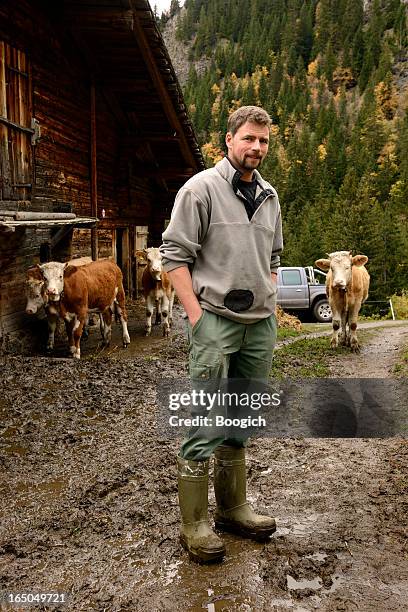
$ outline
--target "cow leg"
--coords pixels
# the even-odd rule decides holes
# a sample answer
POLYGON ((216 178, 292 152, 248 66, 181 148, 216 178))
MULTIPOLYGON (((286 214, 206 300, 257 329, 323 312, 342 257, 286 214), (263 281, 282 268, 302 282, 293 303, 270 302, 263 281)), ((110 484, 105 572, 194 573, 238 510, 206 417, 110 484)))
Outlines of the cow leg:
POLYGON ((173 289, 170 290, 169 303, 169 323, 170 327, 172 327, 173 317, 173 307, 175 296, 175 290, 173 289))
POLYGON ((155 325, 160 325, 162 318, 162 317, 161 298, 156 298, 155 300, 156 312, 155 325))
POLYGON ((72 335, 73 335, 74 348, 73 355, 74 358, 80 359, 80 341, 82 334, 83 329, 86 320, 86 316, 75 316, 73 327, 73 331, 72 335))
POLYGON ((75 352, 76 352, 74 343, 73 330, 75 320, 67 319, 66 318, 65 323, 66 331, 68 339, 69 347, 71 355, 74 356, 75 352))
POLYGON ((86 320, 83 328, 82 337, 85 340, 89 338, 89 314, 86 318, 86 320))
POLYGON ((146 322, 145 335, 150 337, 152 325, 152 317, 154 306, 154 301, 153 296, 149 294, 146 299, 146 322))
POLYGON ((348 321, 349 319, 350 339, 350 347, 353 352, 360 352, 360 345, 358 341, 357 334, 357 324, 358 314, 361 307, 361 301, 357 301, 351 308, 350 306, 348 321))
POLYGON ((122 326, 122 333, 123 345, 125 349, 130 343, 130 336, 128 331, 127 322, 127 314, 124 301, 124 292, 123 295, 123 300, 115 300, 115 316, 120 322, 122 326))
POLYGON ((337 348, 339 343, 338 339, 341 322, 341 312, 335 309, 334 305, 331 304, 332 312, 332 328, 333 328, 330 345, 333 349, 337 348))
POLYGON ((339 339, 340 345, 346 345, 347 343, 347 311, 344 309, 341 313, 341 326, 340 341, 339 339))
POLYGON ((56 315, 48 314, 47 318, 48 328, 48 339, 46 348, 48 352, 54 348, 54 342, 56 326, 57 326, 58 316, 56 315))
POLYGON ((102 313, 101 317, 104 323, 103 330, 103 343, 105 346, 109 346, 111 340, 112 326, 112 312, 110 308, 108 308, 102 313))
POLYGON ((105 335, 105 322, 102 313, 99 313, 100 329, 101 336, 102 340, 102 343, 104 343, 105 335))
POLYGON ((168 316, 169 310, 169 299, 166 294, 164 294, 161 301, 162 305, 163 327, 163 337, 168 337, 170 328, 168 316))

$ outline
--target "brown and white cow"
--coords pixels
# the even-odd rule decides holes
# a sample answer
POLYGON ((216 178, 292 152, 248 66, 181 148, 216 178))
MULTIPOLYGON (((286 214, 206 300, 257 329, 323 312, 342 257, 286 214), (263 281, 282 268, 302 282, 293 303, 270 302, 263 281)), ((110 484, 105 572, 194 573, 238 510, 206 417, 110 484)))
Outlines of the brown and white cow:
MULTIPOLYGON (((27 300, 25 312, 29 315, 36 315, 40 318, 47 318, 48 329, 47 350, 52 350, 54 346, 55 333, 59 317, 59 308, 57 303, 49 302, 48 295, 45 290, 45 282, 41 271, 38 266, 33 266, 26 271, 26 296, 27 300)), ((93 261, 91 257, 82 257, 70 261, 69 265, 80 266, 85 265, 93 261)), ((83 333, 84 338, 88 337, 88 330, 85 326, 83 333)))
POLYGON ((100 312, 102 338, 107 346, 110 342, 113 312, 119 318, 122 325, 122 331, 123 343, 125 347, 130 343, 130 339, 127 327, 127 317, 122 277, 122 273, 119 267, 111 260, 100 260, 78 267, 58 262, 50 262, 39 266, 45 282, 45 289, 49 303, 57 304, 60 316, 64 319, 72 355, 80 359, 80 339, 89 312, 100 312))
POLYGON ((348 251, 338 251, 328 254, 329 259, 319 259, 314 264, 319 268, 328 272, 326 278, 326 290, 332 312, 332 319, 333 331, 331 341, 331 348, 337 348, 339 341, 339 330, 341 325, 340 343, 349 345, 354 352, 361 350, 357 337, 357 320, 359 311, 363 302, 367 299, 370 279, 368 272, 364 266, 369 259, 364 255, 353 255, 348 251))
POLYGON ((36 315, 40 318, 47 318, 48 329, 47 350, 52 350, 54 347, 55 332, 59 316, 58 307, 49 302, 44 286, 45 285, 41 270, 36 266, 28 268, 26 275, 26 295, 27 299, 26 308, 26 313, 30 315, 36 315))
POLYGON ((147 265, 143 272, 142 280, 143 292, 146 302, 146 337, 151 334, 153 308, 156 304, 156 316, 155 325, 159 324, 163 318, 163 337, 168 337, 170 328, 172 321, 172 314, 175 292, 172 286, 168 275, 162 268, 162 262, 161 255, 158 248, 151 247, 145 250, 147 258, 147 265))

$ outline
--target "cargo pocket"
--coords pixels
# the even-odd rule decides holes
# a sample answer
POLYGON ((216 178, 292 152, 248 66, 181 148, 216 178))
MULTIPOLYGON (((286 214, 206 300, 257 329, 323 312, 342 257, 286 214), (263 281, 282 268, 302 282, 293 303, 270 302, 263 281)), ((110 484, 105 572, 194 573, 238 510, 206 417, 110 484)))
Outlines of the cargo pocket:
POLYGON ((189 370, 192 381, 197 382, 207 383, 212 380, 216 381, 221 377, 222 369, 222 358, 220 354, 215 354, 212 356, 207 353, 206 358, 199 361, 193 357, 190 357, 189 362, 189 370))

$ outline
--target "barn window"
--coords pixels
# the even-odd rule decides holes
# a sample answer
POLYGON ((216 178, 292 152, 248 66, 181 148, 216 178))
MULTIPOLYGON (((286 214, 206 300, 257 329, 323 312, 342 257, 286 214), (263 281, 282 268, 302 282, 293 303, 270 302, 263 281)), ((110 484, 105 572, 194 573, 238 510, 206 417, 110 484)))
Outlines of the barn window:
POLYGON ((32 117, 32 103, 30 69, 29 63, 25 53, 0 40, 0 200, 27 200, 31 199, 32 177, 32 145, 35 141, 35 136, 37 132, 36 122, 32 117))

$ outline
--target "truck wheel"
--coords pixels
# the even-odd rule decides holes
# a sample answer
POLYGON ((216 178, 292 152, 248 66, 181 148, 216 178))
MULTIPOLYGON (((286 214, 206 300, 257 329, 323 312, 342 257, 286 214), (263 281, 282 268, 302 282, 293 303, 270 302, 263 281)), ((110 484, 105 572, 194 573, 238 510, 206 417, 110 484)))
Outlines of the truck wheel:
POLYGON ((320 322, 325 323, 331 322, 332 318, 332 312, 329 303, 327 299, 321 299, 317 300, 313 307, 313 315, 316 321, 320 322))

